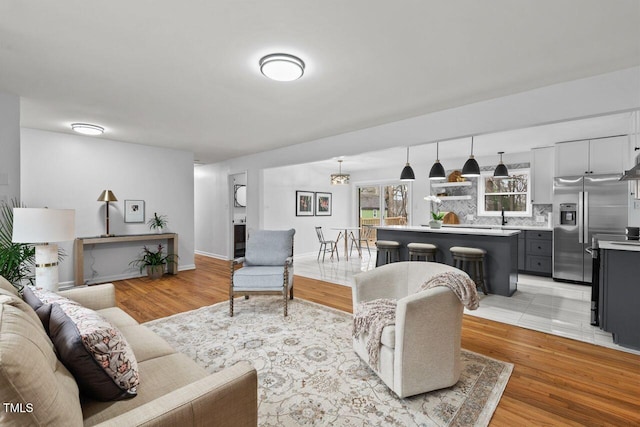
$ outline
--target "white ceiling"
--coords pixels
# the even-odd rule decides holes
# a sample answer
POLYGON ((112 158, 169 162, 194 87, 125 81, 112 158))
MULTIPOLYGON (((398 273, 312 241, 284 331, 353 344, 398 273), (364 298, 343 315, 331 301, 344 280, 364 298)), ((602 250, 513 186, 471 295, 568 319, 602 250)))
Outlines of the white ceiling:
POLYGON ((106 127, 104 138, 190 150, 203 162, 212 162, 307 141, 552 84, 640 65, 640 2, 636 0, 458 0, 454 1, 418 0, 379 1, 241 0, 162 0, 110 1, 64 0, 3 0, 0 4, 0 91, 21 95, 21 126, 68 133, 70 122, 91 122, 106 127), (308 65, 303 79, 289 83, 269 81, 258 72, 258 58, 277 51, 299 55, 308 65))

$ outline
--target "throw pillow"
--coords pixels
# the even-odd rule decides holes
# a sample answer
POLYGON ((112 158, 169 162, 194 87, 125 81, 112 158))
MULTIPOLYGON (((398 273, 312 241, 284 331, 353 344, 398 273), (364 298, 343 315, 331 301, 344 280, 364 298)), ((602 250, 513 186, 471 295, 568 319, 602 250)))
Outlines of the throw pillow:
POLYGON ((42 323, 47 335, 49 335, 49 322, 51 311, 51 304, 45 304, 35 295, 30 286, 25 286, 23 289, 23 300, 35 311, 39 318, 42 323))
POLYGON ((139 377, 137 362, 131 348, 120 331, 108 321, 96 312, 76 304, 60 304, 54 303, 51 308, 50 325, 50 335, 61 361, 74 376, 80 389, 86 396, 103 401, 121 400, 136 396, 139 377))

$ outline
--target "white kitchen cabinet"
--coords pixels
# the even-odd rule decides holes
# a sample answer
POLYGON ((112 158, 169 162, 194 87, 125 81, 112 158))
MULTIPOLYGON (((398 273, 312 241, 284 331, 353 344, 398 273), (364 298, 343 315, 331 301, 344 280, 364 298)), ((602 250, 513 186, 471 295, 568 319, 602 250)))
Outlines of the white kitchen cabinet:
POLYGON ((624 159, 628 144, 628 138, 624 136, 611 137, 589 140, 560 143, 555 145, 555 176, 564 176, 594 174, 624 173, 624 159))
POLYGON ((624 173, 625 155, 628 149, 628 136, 616 136, 618 137, 603 138, 590 141, 590 173, 596 174, 617 173, 624 173))
POLYGON ((552 204, 553 192, 553 188, 555 147, 543 147, 532 150, 532 165, 531 169, 532 201, 533 204, 552 204))

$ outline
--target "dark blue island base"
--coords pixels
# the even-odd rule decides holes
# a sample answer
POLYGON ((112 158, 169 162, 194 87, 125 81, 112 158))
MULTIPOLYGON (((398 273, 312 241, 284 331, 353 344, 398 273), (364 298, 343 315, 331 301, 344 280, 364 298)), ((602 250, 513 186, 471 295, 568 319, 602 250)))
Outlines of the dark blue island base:
POLYGON ((427 227, 395 226, 377 227, 377 239, 397 241, 401 244, 400 251, 400 258, 403 262, 408 260, 407 244, 413 242, 435 244, 438 248, 435 261, 453 266, 453 261, 449 248, 453 246, 462 246, 480 248, 486 250, 485 261, 485 282, 490 293, 509 297, 517 290, 518 270, 518 237, 519 231, 513 230, 492 230, 453 228, 431 229, 427 227))

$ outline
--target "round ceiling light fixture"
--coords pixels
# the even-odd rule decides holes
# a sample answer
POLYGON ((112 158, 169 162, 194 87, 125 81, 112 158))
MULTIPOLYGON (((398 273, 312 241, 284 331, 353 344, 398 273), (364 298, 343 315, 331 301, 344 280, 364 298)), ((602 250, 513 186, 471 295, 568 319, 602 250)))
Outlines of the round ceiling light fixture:
POLYGON ((83 123, 71 123, 71 127, 74 131, 85 135, 89 135, 93 136, 100 135, 104 132, 104 128, 100 126, 91 124, 83 123))
POLYGON ((301 59, 292 55, 279 53, 277 54, 272 54, 262 57, 259 62, 261 74, 273 80, 286 82, 299 79, 304 74, 305 64, 301 59))

